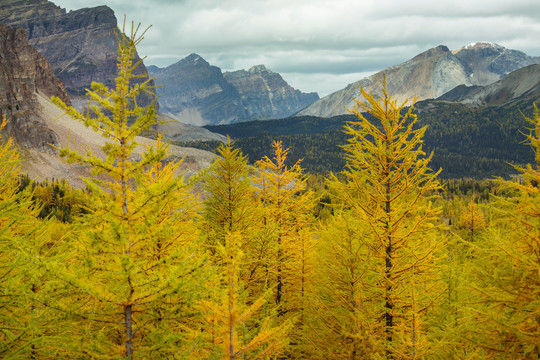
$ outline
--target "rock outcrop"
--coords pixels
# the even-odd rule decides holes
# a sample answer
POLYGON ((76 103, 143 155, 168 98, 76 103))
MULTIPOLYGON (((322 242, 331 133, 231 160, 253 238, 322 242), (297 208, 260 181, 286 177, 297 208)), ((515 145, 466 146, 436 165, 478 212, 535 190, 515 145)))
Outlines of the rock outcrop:
POLYGON ((150 75, 155 78, 155 82, 162 87, 157 87, 157 92, 160 97, 160 108, 162 112, 170 114, 186 124, 198 125, 215 124, 224 124, 248 117, 248 113, 242 103, 240 96, 234 87, 226 81, 220 69, 210 64, 197 54, 192 54, 178 62, 165 68, 149 67, 150 75))
MULTIPOLYGON (((103 83, 108 86, 113 86, 117 71, 117 53, 118 43, 115 34, 117 27, 117 20, 112 9, 106 6, 87 8, 69 12, 46 0, 3 0, 0 6, 0 22, 15 28, 21 28, 26 30, 29 44, 33 46, 48 60, 57 76, 65 85, 76 107, 80 103, 84 103, 83 98, 92 81, 103 83)), ((140 105, 147 105, 155 98, 148 94, 143 94, 138 100, 140 105)), ((137 70, 137 74, 147 74, 146 67, 142 63, 137 70)))
POLYGON ((248 70, 222 73, 221 69, 211 65, 199 55, 192 54, 178 62, 165 68, 160 68, 153 66, 148 67, 150 75, 155 77, 155 82, 162 86, 157 89, 160 100, 161 110, 173 116, 186 124, 203 125, 226 124, 257 119, 283 118, 292 115, 318 99, 318 95, 314 93, 306 94, 294 89, 286 83, 280 75, 269 70, 261 64, 248 70))
POLYGON ((499 45, 488 43, 476 43, 451 52, 447 47, 442 45, 422 53, 407 62, 388 68, 369 77, 358 81, 317 101, 299 113, 299 115, 310 115, 326 117, 344 114, 355 105, 354 99, 359 99, 361 95, 359 90, 361 87, 368 92, 380 93, 382 75, 386 75, 387 87, 390 94, 400 102, 416 97, 420 100, 437 98, 458 86, 462 85, 469 86, 490 84, 501 79, 509 73, 527 65, 540 63, 540 57, 531 57, 521 52, 507 49, 499 45))
POLYGON ((472 84, 484 86, 500 80, 515 70, 534 64, 540 63, 540 57, 531 57, 520 51, 508 49, 497 44, 485 42, 477 42, 463 47, 452 52, 463 66, 472 84))
POLYGON ((224 77, 237 91, 240 94, 242 101, 248 112, 250 119, 275 119, 284 118, 293 114, 301 110, 319 99, 318 93, 304 93, 291 87, 282 77, 279 73, 272 72, 263 65, 258 65, 246 70, 240 70, 232 72, 225 72, 224 77))
POLYGON ((58 145, 56 134, 50 129, 40 117, 39 106, 36 96, 38 92, 48 97, 55 95, 70 105, 70 100, 63 84, 55 75, 47 60, 28 44, 25 29, 16 29, 0 24, 0 118, 7 117, 7 133, 17 141, 21 146, 38 149, 42 151, 53 152, 49 144, 58 145))

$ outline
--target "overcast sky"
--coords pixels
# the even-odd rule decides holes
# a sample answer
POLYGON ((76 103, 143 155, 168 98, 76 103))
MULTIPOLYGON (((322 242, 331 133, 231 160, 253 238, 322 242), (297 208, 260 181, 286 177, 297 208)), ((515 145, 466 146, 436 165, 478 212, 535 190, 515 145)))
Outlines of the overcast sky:
POLYGON ((270 69, 281 74, 290 85, 304 92, 316 91, 322 97, 364 77, 387 67, 401 63, 428 49, 443 44, 454 50, 473 42, 488 41, 535 56, 540 56, 540 0, 275 0, 50 0, 69 11, 103 4, 112 8, 121 23, 125 13, 129 19, 152 27, 138 49, 139 55, 148 57, 144 63, 163 67, 174 63, 192 53, 198 53, 211 64, 219 67, 224 71, 247 69, 254 65, 263 64, 270 69))

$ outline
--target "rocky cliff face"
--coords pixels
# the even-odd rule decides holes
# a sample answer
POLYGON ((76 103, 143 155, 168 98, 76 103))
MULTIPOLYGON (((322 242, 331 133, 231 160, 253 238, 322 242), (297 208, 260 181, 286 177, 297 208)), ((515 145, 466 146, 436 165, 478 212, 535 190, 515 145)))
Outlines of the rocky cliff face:
POLYGON ((453 52, 464 68, 473 85, 487 85, 496 82, 512 72, 518 69, 534 64, 540 63, 540 57, 531 57, 520 51, 508 49, 494 43, 478 42, 463 47, 453 52))
POLYGON ((468 86, 489 84, 499 80, 511 72, 529 64, 540 63, 540 58, 528 56, 521 52, 504 48, 495 44, 485 43, 475 43, 452 52, 445 46, 439 46, 418 55, 412 59, 399 65, 388 68, 378 73, 349 85, 345 88, 329 95, 314 103, 298 114, 303 115, 310 115, 326 117, 348 113, 346 109, 352 109, 355 105, 354 98, 359 99, 361 95, 359 90, 362 86, 368 92, 380 93, 382 75, 386 74, 388 92, 400 102, 407 99, 412 100, 415 96, 420 100, 437 98, 458 86, 463 85, 468 86))
POLYGON ((160 98, 161 110, 174 116, 184 123, 197 125, 222 124, 258 119, 281 118, 295 113, 319 98, 316 93, 306 94, 294 89, 287 84, 280 75, 267 69, 262 65, 256 66, 247 71, 243 70, 223 73, 218 67, 212 66, 197 54, 192 54, 184 59, 166 68, 148 67, 150 75, 155 77, 156 84, 163 85, 156 90, 160 98))
POLYGON ((197 54, 192 54, 184 59, 166 68, 149 67, 150 75, 154 77, 157 84, 162 86, 156 89, 160 99, 161 112, 171 114, 186 124, 200 125, 229 123, 237 119, 245 119, 249 115, 242 103, 240 96, 234 87, 225 80, 221 71, 218 67, 212 66, 197 54))
POLYGON ((40 117, 39 106, 36 96, 38 92, 48 97, 55 95, 70 105, 69 97, 62 82, 55 76, 53 71, 46 59, 27 43, 27 35, 23 29, 16 29, 0 24, 0 118, 6 117, 8 121, 7 132, 12 137, 22 146, 49 152, 53 151, 49 144, 58 145, 57 136, 45 123, 40 117))
MULTIPOLYGON (((112 10, 106 6, 100 6, 93 8, 87 8, 68 12, 46 0, 3 0, 0 6, 0 22, 13 27, 26 29, 29 44, 35 47, 51 64, 56 75, 62 80, 75 103, 83 97, 93 81, 103 83, 109 86, 113 85, 117 72, 116 66, 117 56, 117 40, 114 32, 117 27, 117 20, 112 10)), ((146 105, 153 100, 152 96, 145 94, 139 100, 139 104, 146 105)), ((147 74, 146 67, 142 63, 136 71, 140 74, 147 74)))
POLYGON ((291 87, 278 73, 273 72, 262 65, 251 67, 248 71, 242 70, 231 72, 225 72, 224 77, 238 91, 251 119, 274 119, 287 117, 301 110, 319 99, 317 93, 304 93, 291 87))

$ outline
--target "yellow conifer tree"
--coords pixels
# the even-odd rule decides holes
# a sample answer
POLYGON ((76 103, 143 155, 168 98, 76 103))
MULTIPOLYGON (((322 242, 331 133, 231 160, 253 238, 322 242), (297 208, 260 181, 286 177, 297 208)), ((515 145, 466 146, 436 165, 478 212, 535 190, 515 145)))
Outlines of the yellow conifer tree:
POLYGON ((144 36, 133 27, 129 38, 123 32, 119 35, 118 74, 114 90, 94 82, 88 93, 94 104, 85 115, 57 100, 53 100, 69 114, 109 140, 102 149, 105 155, 104 160, 88 150, 85 156, 68 148, 59 151, 67 160, 89 166, 96 177, 85 179, 88 190, 88 214, 82 217, 69 239, 65 239, 66 252, 54 262, 50 260, 43 265, 63 283, 66 297, 55 302, 43 299, 50 306, 56 308, 71 318, 80 343, 66 344, 66 350, 75 356, 99 358, 165 358, 186 357, 194 350, 199 324, 194 309, 195 299, 202 294, 204 283, 201 272, 204 267, 204 255, 198 243, 198 234, 194 221, 197 203, 184 184, 182 178, 175 175, 180 162, 165 162, 168 146, 158 139, 154 146, 147 146, 144 152, 136 154, 137 136, 156 122, 153 106, 143 108, 138 106, 135 96, 144 91, 151 91, 148 80, 130 87, 130 80, 137 76, 133 72, 140 63, 134 63, 135 49, 144 36))
POLYGON ((535 164, 515 168, 521 172, 522 181, 500 181, 502 193, 507 195, 499 197, 498 207, 501 214, 496 220, 496 224, 488 229, 483 241, 473 250, 476 268, 476 280, 472 289, 477 297, 479 305, 474 308, 476 328, 467 332, 476 345, 484 351, 486 357, 506 359, 538 359, 540 354, 540 193, 538 185, 540 181, 540 111, 535 104, 533 118, 526 118, 532 125, 528 140, 535 153, 535 164))
POLYGON ((352 360, 369 358, 377 341, 370 328, 370 323, 380 315, 374 308, 368 305, 374 300, 370 298, 369 286, 365 280, 374 265, 374 261, 363 241, 365 230, 360 226, 351 211, 343 211, 339 209, 334 209, 334 214, 317 232, 319 239, 316 246, 316 258, 314 274, 314 280, 315 294, 309 302, 307 324, 305 331, 305 350, 309 359, 347 359, 352 360))
MULTIPOLYGON (((39 358, 53 358, 59 354, 56 347, 59 337, 66 339, 70 336, 64 331, 52 332, 51 328, 62 322, 62 318, 55 317, 53 312, 35 299, 36 295, 52 285, 48 276, 32 260, 36 254, 43 255, 55 251, 55 245, 52 241, 50 233, 55 221, 39 220, 40 207, 34 205, 31 192, 19 190, 20 164, 19 154, 11 139, 3 139, 0 148, 0 309, 0 357, 4 359, 39 358)), ((4 117, 0 130, 6 125, 6 118, 4 117)))
POLYGON ((287 334, 290 328, 290 322, 275 323, 272 315, 266 315, 262 308, 267 300, 267 294, 262 295, 256 299, 250 301, 245 290, 245 286, 239 274, 244 266, 241 241, 243 237, 238 233, 228 233, 225 237, 225 242, 217 248, 222 260, 221 266, 217 270, 219 274, 218 280, 212 287, 212 295, 210 299, 201 302, 201 307, 206 316, 208 325, 205 334, 209 348, 207 357, 226 360, 245 359, 264 359, 276 357, 281 353, 288 341, 287 334))
POLYGON ((480 207, 473 200, 471 200, 463 211, 458 221, 457 226, 462 229, 464 234, 464 238, 470 241, 474 241, 478 237, 480 232, 486 228, 487 224, 485 217, 480 207))
POLYGON ((260 246, 256 252, 263 261, 254 276, 260 285, 259 294, 268 289, 273 289, 273 302, 277 308, 278 314, 282 321, 296 319, 295 327, 291 334, 291 347, 289 357, 294 353, 300 351, 303 341, 306 304, 310 295, 313 267, 312 227, 315 196, 311 190, 306 189, 305 180, 299 161, 289 167, 285 164, 289 149, 284 149, 280 141, 275 141, 272 146, 274 151, 272 158, 266 156, 255 164, 254 184, 255 194, 262 217, 262 226, 255 238, 260 246))
POLYGON ((345 132, 350 135, 349 143, 345 146, 347 165, 344 172, 345 182, 338 181, 335 177, 331 185, 342 202, 353 211, 355 220, 364 227, 362 242, 366 248, 366 256, 370 259, 376 259, 362 279, 370 292, 364 296, 370 301, 364 305, 369 313, 375 313, 366 326, 368 338, 373 339, 369 352, 373 357, 380 356, 388 358, 423 358, 429 353, 424 316, 439 294, 434 256, 441 245, 437 240, 436 224, 440 210, 432 205, 430 200, 440 187, 436 178, 438 172, 432 172, 428 166, 431 156, 426 156, 422 149, 422 139, 427 127, 418 128, 412 105, 407 111, 387 94, 385 78, 383 79, 382 94, 375 96, 360 89, 365 102, 357 100, 353 113, 359 118, 345 127, 345 132))

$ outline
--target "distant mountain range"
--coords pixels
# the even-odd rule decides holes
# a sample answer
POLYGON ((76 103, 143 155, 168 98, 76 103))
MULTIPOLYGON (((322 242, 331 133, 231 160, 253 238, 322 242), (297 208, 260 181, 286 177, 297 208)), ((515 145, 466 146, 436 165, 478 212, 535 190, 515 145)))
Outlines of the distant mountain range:
POLYGON ((383 73, 386 77, 388 92, 401 102, 407 99, 411 100, 415 97, 422 100, 439 97, 458 86, 481 86, 490 84, 503 78, 510 73, 525 66, 540 63, 540 57, 531 57, 519 51, 507 49, 496 44, 483 42, 478 42, 453 51, 442 45, 426 51, 403 63, 383 70, 369 77, 360 80, 349 85, 345 88, 322 98, 305 109, 300 111, 298 115, 309 115, 327 117, 344 114, 354 107, 355 103, 353 99, 359 99, 361 95, 359 89, 364 88, 367 92, 380 93, 383 73))
POLYGON ((157 89, 160 99, 162 111, 170 114, 182 122, 197 125, 224 124, 257 119, 268 119, 283 118, 294 114, 320 98, 316 93, 303 93, 293 88, 277 73, 273 72, 262 65, 258 65, 246 70, 222 73, 221 69, 211 65, 199 55, 192 54, 178 62, 165 68, 160 68, 153 66, 148 67, 151 76, 155 77, 156 84, 163 86, 157 89))
MULTIPOLYGON (((530 115, 533 102, 540 101, 540 57, 534 57, 490 43, 475 43, 453 51, 442 45, 424 52, 406 62, 383 70, 321 99, 314 93, 307 94, 293 88, 278 74, 261 65, 245 70, 226 72, 210 64, 199 55, 193 54, 166 68, 141 66, 141 74, 151 73, 156 80, 161 107, 158 117, 165 122, 153 128, 169 141, 212 140, 222 143, 228 131, 240 131, 242 137, 261 147, 252 157, 270 149, 268 141, 285 137, 294 151, 290 154, 313 164, 312 171, 336 170, 343 161, 338 145, 343 143, 342 124, 351 119, 346 109, 354 106, 353 98, 358 98, 360 88, 377 93, 380 89, 382 75, 386 76, 388 93, 401 100, 417 96, 421 101, 416 107, 421 123, 430 125, 426 138, 426 150, 435 150, 434 166, 443 166, 447 177, 473 176, 478 177, 510 173, 508 162, 523 163, 529 161, 530 151, 521 144, 526 126, 521 111, 530 115), (232 124, 252 119, 277 119, 284 120, 262 121, 232 125, 228 128, 200 127, 191 125, 232 124)), ((25 151, 26 163, 37 178, 72 176, 74 169, 63 166, 50 145, 64 145, 69 132, 82 143, 97 149, 104 139, 87 134, 70 119, 60 122, 52 121, 62 113, 48 99, 54 95, 81 108, 85 104, 84 90, 93 80, 111 85, 116 77, 116 19, 112 11, 106 6, 67 12, 46 0, 4 0, 0 5, 0 115, 8 117, 8 132, 25 151)), ((190 164, 194 169, 206 166, 213 157, 211 153, 197 152, 190 164)), ((139 99, 140 104, 151 103, 155 94, 139 99)), ((173 148, 177 157, 190 152, 184 149, 173 148)))
MULTIPOLYGON (((432 169, 442 168, 441 178, 490 178, 515 174, 516 170, 510 164, 521 165, 534 162, 534 157, 530 147, 523 143, 530 127, 523 114, 532 117, 533 103, 540 104, 540 63, 518 69, 500 80, 488 85, 459 86, 437 99, 428 99, 418 102, 413 108, 418 117, 418 126, 428 126, 424 139, 423 148, 427 153, 434 152, 431 164, 432 169)), ((273 140, 282 140, 285 147, 290 147, 288 160, 290 165, 301 159, 303 167, 309 172, 321 173, 342 171, 345 165, 344 154, 340 146, 346 144, 348 136, 343 132, 343 127, 347 122, 357 120, 353 114, 346 114, 332 117, 298 116, 279 120, 246 122, 246 123, 206 127, 211 131, 230 136, 253 163, 268 153, 273 140)), ((197 143, 201 148, 210 149, 206 144, 197 143)))

